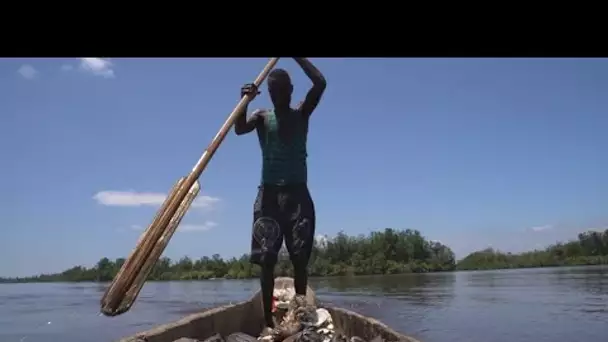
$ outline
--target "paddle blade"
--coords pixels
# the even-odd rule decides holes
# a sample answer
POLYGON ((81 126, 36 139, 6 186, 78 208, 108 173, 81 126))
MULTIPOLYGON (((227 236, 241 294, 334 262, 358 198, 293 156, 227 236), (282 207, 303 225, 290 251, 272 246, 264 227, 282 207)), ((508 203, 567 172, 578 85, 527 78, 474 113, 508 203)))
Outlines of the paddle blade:
POLYGON ((200 185, 197 180, 190 189, 166 226, 162 227, 160 217, 166 214, 171 202, 176 200, 175 195, 185 183, 182 177, 175 185, 167 198, 157 213, 152 223, 141 236, 135 249, 123 265, 108 288, 101 301, 101 312, 107 316, 117 316, 129 310, 136 299, 143 286, 176 230, 185 214, 200 191, 200 185))

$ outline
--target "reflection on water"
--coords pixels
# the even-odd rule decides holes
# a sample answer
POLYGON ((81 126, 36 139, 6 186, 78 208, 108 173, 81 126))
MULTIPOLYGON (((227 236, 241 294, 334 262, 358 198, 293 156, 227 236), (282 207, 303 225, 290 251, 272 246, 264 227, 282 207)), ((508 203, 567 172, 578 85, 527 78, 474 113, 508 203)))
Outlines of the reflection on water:
POLYGON ((435 273, 437 274, 419 275, 367 276, 348 278, 329 278, 310 281, 311 285, 315 288, 318 295, 327 298, 339 298, 337 302, 344 304, 349 299, 372 298, 376 301, 384 299, 405 301, 408 305, 429 306, 438 306, 449 305, 450 300, 454 297, 454 284, 456 277, 456 273, 435 273))
POLYGON ((96 292, 102 295, 103 297, 103 293, 104 295, 106 291, 109 286, 109 283, 96 283, 94 288, 96 292))
MULTIPOLYGON (((423 342, 488 342, 605 341, 608 330, 608 267, 561 268, 446 273, 411 275, 310 279, 321 301, 351 309, 383 321, 397 330, 416 337, 423 342)), ((107 342, 180 318, 185 315, 207 308, 248 299, 259 288, 256 280, 235 281, 225 280, 199 282, 150 282, 145 285, 133 308, 121 316, 110 318, 99 315, 99 301, 109 284, 16 284, 0 285, 0 341, 22 341, 107 342)))
POLYGON ((444 310, 449 307, 455 296, 454 285, 457 277, 456 273, 435 273, 437 274, 416 275, 370 276, 347 278, 330 278, 311 281, 313 286, 322 300, 330 304, 348 308, 383 321, 387 324, 405 333, 412 334, 411 326, 418 326, 417 330, 422 333, 428 329, 426 321, 433 322, 433 314, 444 310))

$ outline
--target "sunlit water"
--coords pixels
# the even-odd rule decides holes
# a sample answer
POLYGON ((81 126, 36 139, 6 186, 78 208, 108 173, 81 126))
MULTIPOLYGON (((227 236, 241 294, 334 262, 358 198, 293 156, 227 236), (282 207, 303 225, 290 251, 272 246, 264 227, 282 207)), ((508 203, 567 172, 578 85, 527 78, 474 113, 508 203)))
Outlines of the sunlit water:
MULTIPOLYGON (((593 342, 608 341, 608 267, 576 267, 479 272, 466 272, 418 275, 315 279, 310 282, 321 300, 377 318, 399 331, 417 338, 423 342, 549 342, 568 341, 593 342)), ((0 342, 18 341, 107 342, 175 320, 204 308, 248 299, 258 288, 257 281, 214 280, 197 282, 153 282, 146 284, 133 308, 121 316, 110 318, 99 315, 99 300, 106 286, 101 284, 14 284, 0 285, 0 342)))

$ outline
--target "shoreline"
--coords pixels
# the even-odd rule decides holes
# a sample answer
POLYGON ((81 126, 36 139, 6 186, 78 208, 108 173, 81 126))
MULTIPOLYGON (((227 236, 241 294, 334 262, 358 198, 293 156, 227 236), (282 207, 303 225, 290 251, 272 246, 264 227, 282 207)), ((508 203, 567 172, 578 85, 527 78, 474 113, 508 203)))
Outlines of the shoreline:
MULTIPOLYGON (((309 278, 319 278, 431 273, 462 271, 473 271, 599 265, 608 264, 608 228, 605 232, 591 231, 578 234, 577 238, 566 242, 558 242, 543 249, 519 253, 511 253, 489 248, 473 252, 457 261, 455 254, 448 246, 436 241, 425 238, 419 231, 408 229, 401 231, 386 227, 383 231, 372 232, 367 235, 350 236, 341 231, 334 239, 327 239, 313 245, 309 265, 309 278)), ((205 256, 195 260, 187 256, 174 260, 168 257, 160 257, 147 277, 148 281, 184 281, 218 279, 253 279, 259 277, 260 268, 253 265, 248 254, 226 259, 214 253, 211 257, 205 256)), ((93 267, 75 266, 62 272, 21 277, 0 277, 0 283, 36 283, 59 282, 73 283, 86 282, 100 283, 112 281, 125 264, 126 258, 110 259, 104 256, 93 267)), ((287 250, 280 250, 275 268, 275 276, 293 276, 291 262, 287 250)))
MULTIPOLYGON (((474 269, 459 269, 442 271, 422 272, 413 272, 393 274, 374 274, 342 275, 310 276, 309 279, 328 279, 351 278, 376 277, 376 276, 385 277, 395 277, 409 275, 432 274, 458 273, 469 272, 479 272, 502 271, 512 270, 557 268, 578 267, 603 266, 608 265, 608 261, 601 263, 580 264, 582 263, 555 265, 543 265, 515 267, 484 268, 474 269)), ((59 283, 74 284, 79 283, 106 284, 112 281, 78 280, 49 280, 45 281, 35 280, 8 280, 4 278, 0 281, 0 285, 7 284, 29 284, 52 283, 59 283)), ((257 277, 239 278, 232 278, 216 277, 218 278, 198 279, 161 279, 147 280, 146 283, 186 282, 220 281, 231 280, 247 280, 258 279, 257 277)))

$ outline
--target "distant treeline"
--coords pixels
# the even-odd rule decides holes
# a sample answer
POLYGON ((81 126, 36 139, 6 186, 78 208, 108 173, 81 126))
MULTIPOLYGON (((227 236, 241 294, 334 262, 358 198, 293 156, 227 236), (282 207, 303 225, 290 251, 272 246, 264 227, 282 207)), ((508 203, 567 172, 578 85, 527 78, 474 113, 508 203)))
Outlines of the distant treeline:
POLYGON ((489 248, 481 251, 473 252, 457 263, 457 270, 482 270, 497 269, 520 268, 566 266, 608 264, 608 229, 603 232, 591 231, 579 234, 577 239, 564 243, 559 243, 550 246, 543 250, 538 250, 517 254, 505 253, 489 248))
MULTIPOLYGON (((518 254, 505 253, 491 249, 484 250, 472 253, 457 263, 454 254, 450 248, 436 241, 427 240, 416 230, 399 231, 388 228, 383 231, 373 232, 366 236, 349 236, 342 232, 333 238, 316 242, 310 262, 310 275, 316 276, 382 275, 387 274, 414 273, 463 270, 479 270, 513 268, 576 265, 608 264, 608 231, 580 233, 577 240, 551 246, 545 249, 518 254)), ((225 260, 216 254, 196 260, 185 257, 175 262, 167 257, 162 257, 153 268, 149 280, 198 280, 216 278, 238 279, 258 277, 260 268, 251 264, 247 254, 240 257, 225 260)), ((111 281, 125 261, 122 257, 113 261, 103 257, 93 268, 77 266, 57 274, 46 274, 24 278, 0 278, 0 282, 54 282, 111 281)), ((292 268, 287 255, 284 249, 280 254, 276 270, 277 275, 292 276, 292 268)))

